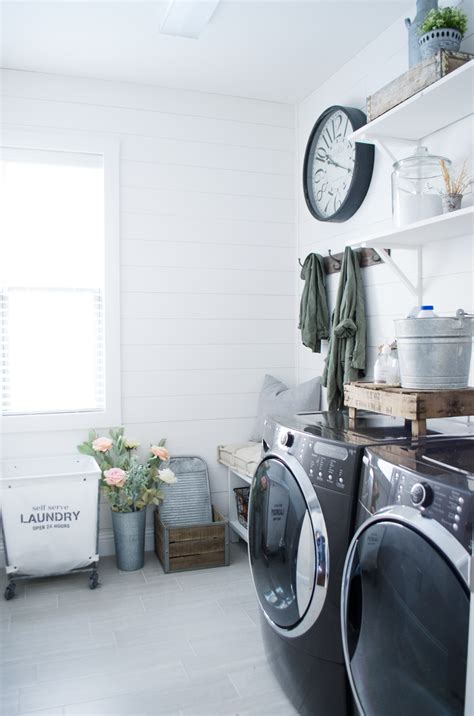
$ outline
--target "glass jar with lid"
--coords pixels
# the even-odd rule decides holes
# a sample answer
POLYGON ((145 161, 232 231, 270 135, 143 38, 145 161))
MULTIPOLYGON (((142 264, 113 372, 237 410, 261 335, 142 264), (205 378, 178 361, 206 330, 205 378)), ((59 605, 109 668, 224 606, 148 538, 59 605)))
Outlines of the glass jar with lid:
POLYGON ((394 163, 392 177, 392 207, 393 219, 395 226, 400 227, 435 216, 443 212, 441 196, 443 192, 443 181, 441 159, 445 162, 448 170, 452 162, 444 157, 429 154, 428 149, 423 146, 419 146, 412 155, 394 163))

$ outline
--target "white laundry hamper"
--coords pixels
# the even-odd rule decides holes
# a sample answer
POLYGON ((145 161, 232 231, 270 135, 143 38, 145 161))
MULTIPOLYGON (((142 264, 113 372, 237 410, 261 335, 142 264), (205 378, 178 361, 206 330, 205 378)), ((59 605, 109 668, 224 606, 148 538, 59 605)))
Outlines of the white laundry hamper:
POLYGON ((4 593, 5 599, 11 599, 15 595, 16 580, 58 575, 81 571, 90 571, 89 586, 93 590, 98 584, 98 538, 100 469, 92 456, 72 456, 1 461, 0 486, 0 502, 5 560, 8 583, 4 593))

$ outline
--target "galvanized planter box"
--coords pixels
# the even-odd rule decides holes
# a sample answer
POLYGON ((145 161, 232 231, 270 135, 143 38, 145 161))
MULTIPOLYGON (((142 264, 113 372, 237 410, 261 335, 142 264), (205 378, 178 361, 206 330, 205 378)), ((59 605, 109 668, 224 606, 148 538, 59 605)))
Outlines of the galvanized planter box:
POLYGON ((474 54, 459 52, 449 52, 445 50, 439 50, 435 56, 423 61, 367 98, 367 117, 369 122, 373 120, 448 74, 474 58, 474 54))
POLYGON ((183 525, 176 525, 165 523, 161 520, 159 510, 155 510, 154 515, 155 541, 155 551, 163 567, 165 573, 210 567, 228 566, 229 562, 229 529, 228 520, 223 517, 214 505, 212 509, 213 521, 208 523, 183 525))

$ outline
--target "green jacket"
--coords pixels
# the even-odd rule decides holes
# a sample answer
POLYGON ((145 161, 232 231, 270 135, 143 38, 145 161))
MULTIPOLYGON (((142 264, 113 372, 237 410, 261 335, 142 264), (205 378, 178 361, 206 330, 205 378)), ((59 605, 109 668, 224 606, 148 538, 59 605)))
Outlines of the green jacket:
POLYGON ((364 292, 358 259, 350 247, 346 247, 343 259, 336 302, 332 319, 332 329, 325 369, 323 374, 322 385, 327 387, 328 410, 336 410, 342 408, 344 403, 344 384, 359 379, 364 374, 366 367, 366 320, 364 300, 364 292))
POLYGON ((301 298, 298 329, 301 329, 301 335, 303 344, 314 352, 321 353, 321 340, 329 338, 329 314, 325 287, 326 281, 323 260, 319 254, 311 253, 306 258, 300 276, 305 282, 301 298))

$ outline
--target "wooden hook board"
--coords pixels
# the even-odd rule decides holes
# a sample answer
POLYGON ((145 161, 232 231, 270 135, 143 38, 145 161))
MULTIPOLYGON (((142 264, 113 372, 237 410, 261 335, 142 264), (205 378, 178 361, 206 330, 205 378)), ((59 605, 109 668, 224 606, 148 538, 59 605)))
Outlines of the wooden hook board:
MULTIPOLYGON (((360 248, 355 250, 359 260, 359 264, 361 268, 365 268, 376 265, 382 265, 383 261, 377 252, 372 248, 360 248)), ((324 265, 326 274, 331 274, 340 272, 344 253, 339 253, 337 254, 332 254, 323 258, 324 265)), ((390 254, 390 249, 386 252, 390 254)))

